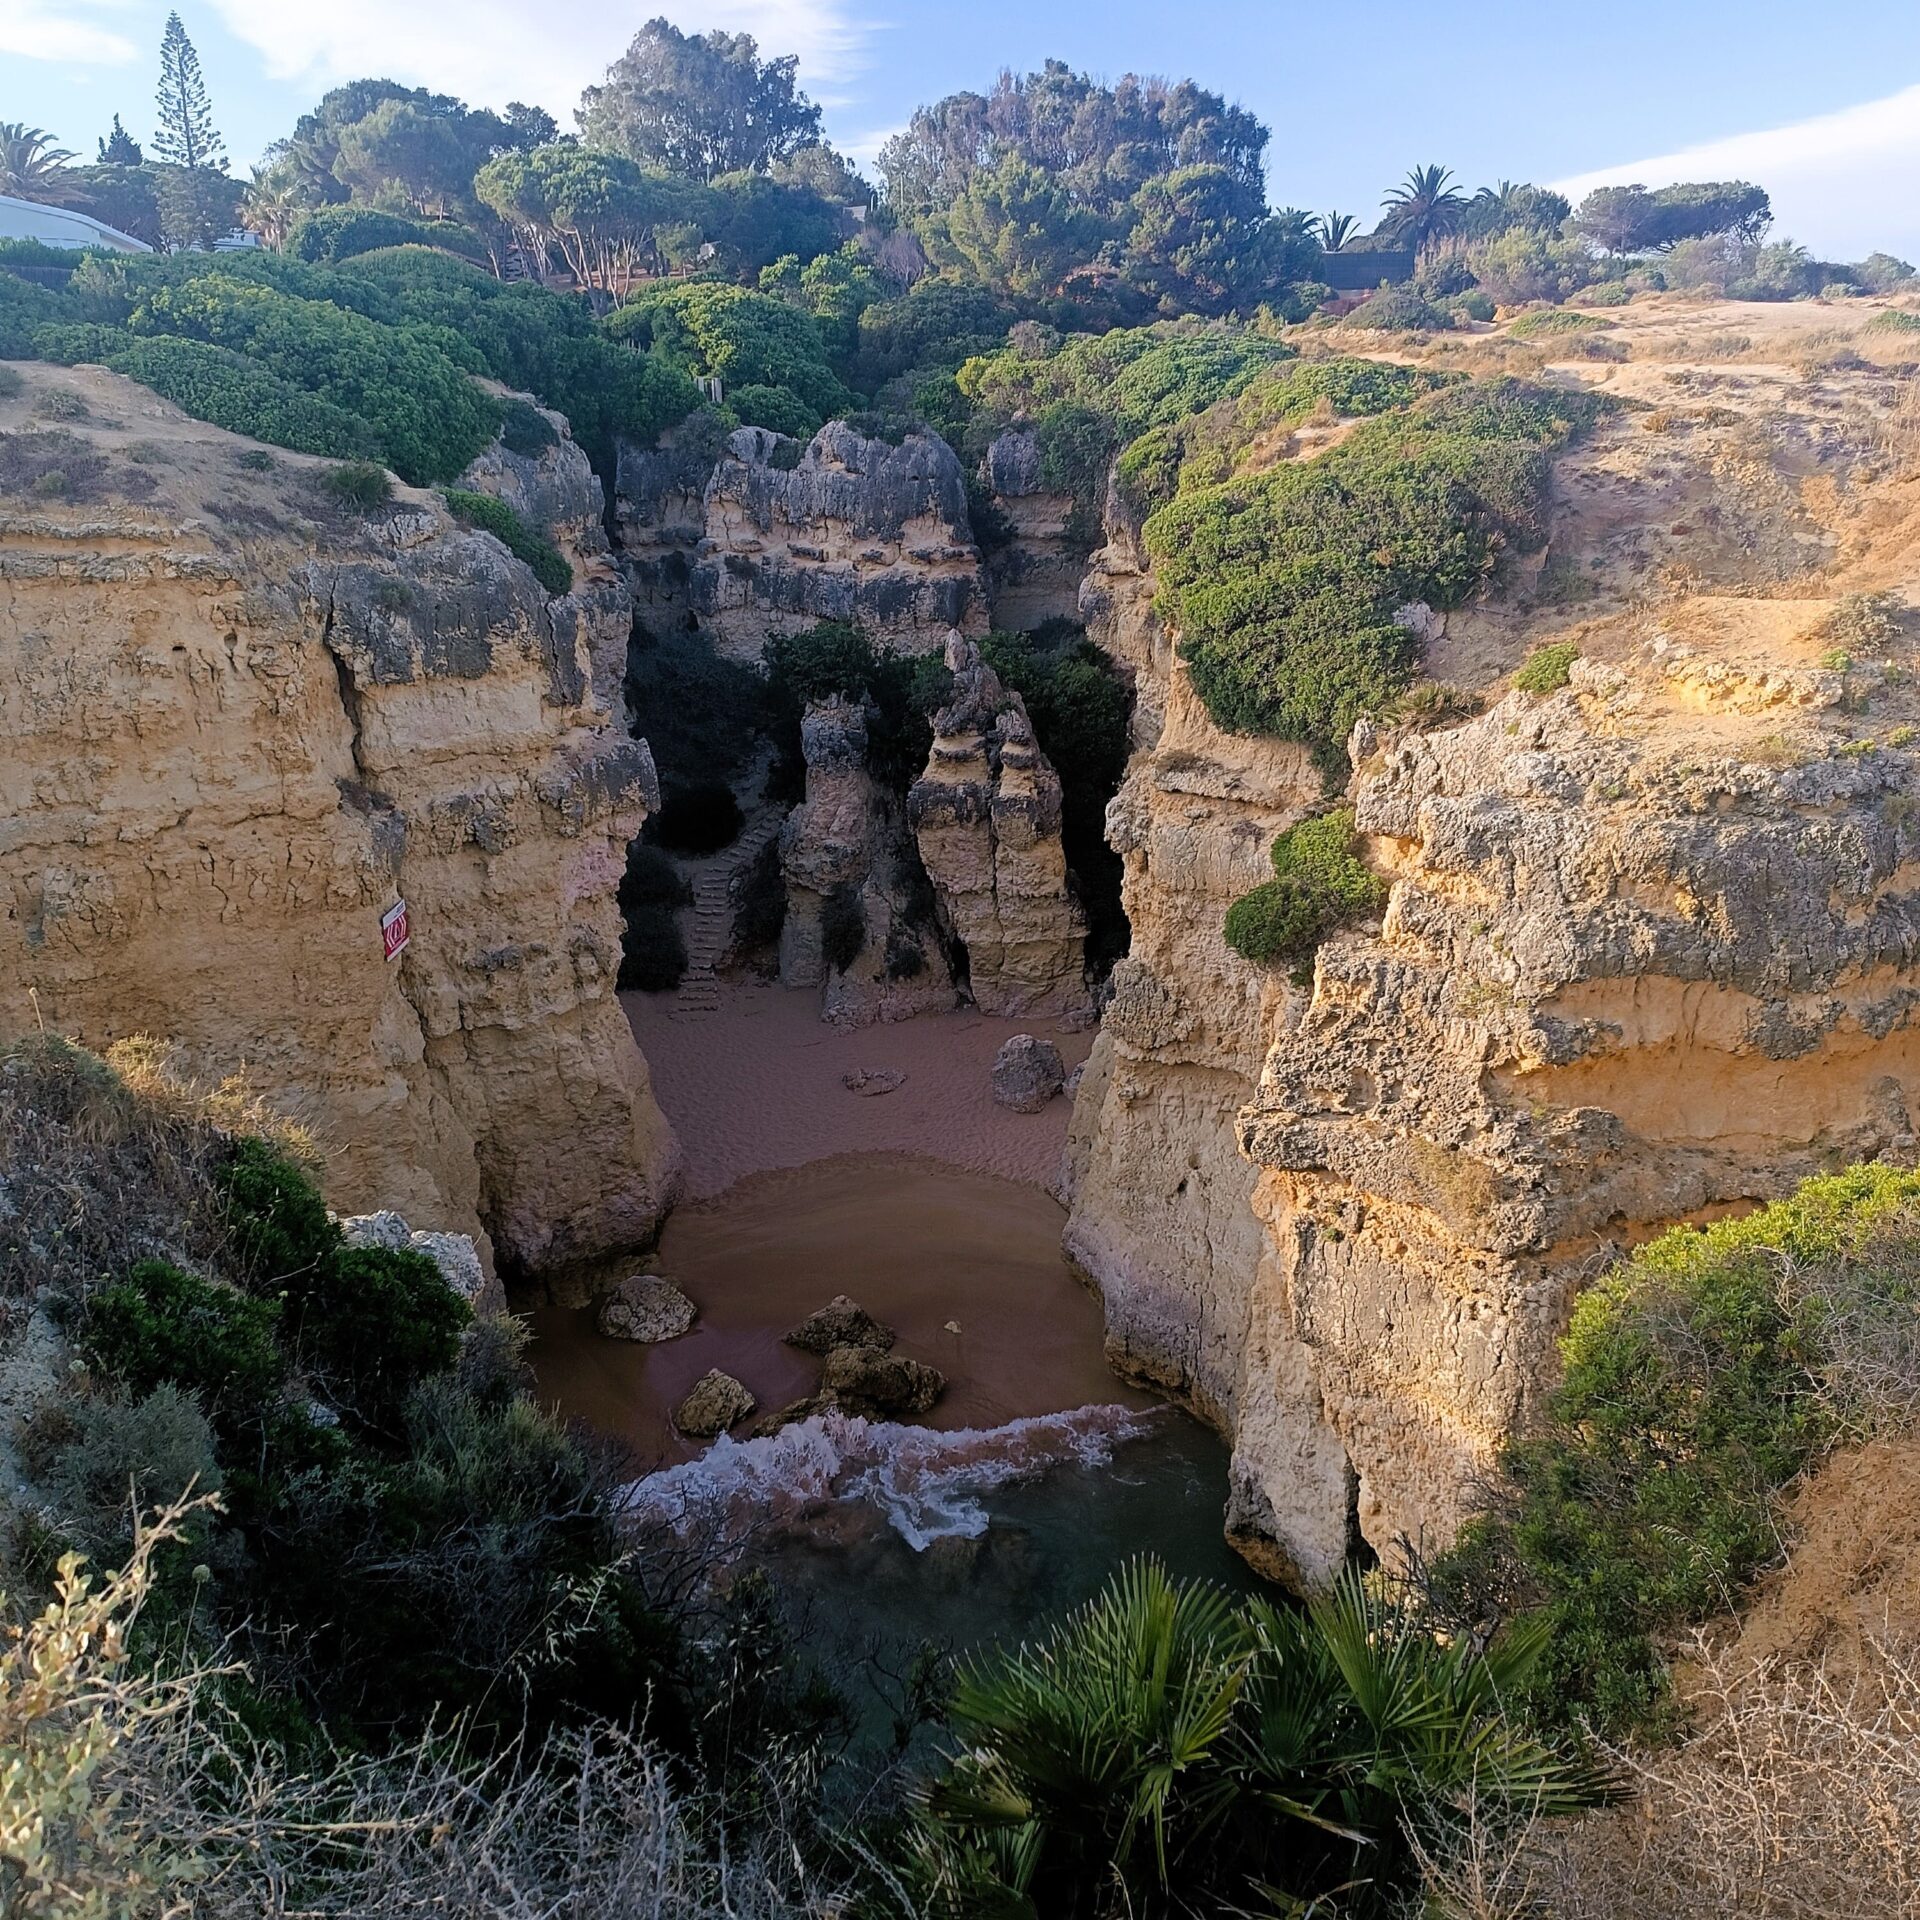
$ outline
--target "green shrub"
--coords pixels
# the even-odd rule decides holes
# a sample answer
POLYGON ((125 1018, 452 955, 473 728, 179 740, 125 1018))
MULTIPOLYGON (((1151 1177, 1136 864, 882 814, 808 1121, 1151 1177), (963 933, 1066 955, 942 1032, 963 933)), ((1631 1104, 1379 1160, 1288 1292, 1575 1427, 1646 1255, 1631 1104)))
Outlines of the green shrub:
POLYGON ((869 767, 883 783, 901 794, 924 772, 933 739, 927 716, 947 698, 951 680, 939 658, 900 655, 876 644, 860 630, 844 623, 824 622, 805 632, 771 637, 764 647, 768 727, 780 756, 775 779, 780 791, 797 794, 802 784, 801 722, 807 705, 837 696, 865 704, 869 767))
POLYGON ((707 781, 667 792, 659 811, 648 823, 650 837, 660 846, 684 855, 703 857, 718 852, 737 838, 743 824, 743 815, 733 790, 723 782, 707 781))
POLYGON ((15 397, 22 391, 24 383, 22 377, 14 368, 0 364, 0 399, 15 397))
POLYGON ((1474 288, 1450 302, 1450 310, 1457 315, 1475 323, 1487 323, 1494 320, 1497 310, 1495 301, 1482 290, 1474 288))
POLYGON ((1573 663, 1580 657, 1578 648, 1571 641, 1541 645, 1531 650, 1522 664, 1514 673, 1512 685, 1517 689, 1539 695, 1552 694, 1568 685, 1573 663))
POLYGON ((1678 1227, 1638 1250, 1579 1298, 1561 1350, 1563 1374, 1537 1430, 1506 1448, 1494 1504, 1435 1567, 1436 1586, 1467 1614, 1541 1609, 1552 1631, 1532 1705, 1549 1722, 1587 1715, 1605 1730, 1632 1727, 1658 1712, 1666 1695, 1662 1638, 1731 1607, 1742 1586, 1779 1554, 1781 1493, 1836 1439, 1863 1440, 1882 1428, 1907 1429, 1920 1399, 1920 1174, 1875 1165, 1805 1182, 1791 1198, 1706 1228, 1678 1227))
POLYGON ((1449 316, 1408 287, 1382 287, 1346 316, 1342 324, 1354 329, 1388 331, 1445 331, 1450 325, 1449 316))
POLYGON ((223 1484, 213 1429, 194 1395, 167 1382, 133 1401, 95 1391, 69 1404, 57 1442, 34 1476, 42 1496, 74 1543, 93 1555, 115 1560, 131 1543, 135 1513, 147 1515, 186 1496, 219 1492, 223 1484))
POLYGON ((1603 315, 1561 308, 1527 313, 1515 319, 1508 329, 1509 337, 1521 340, 1607 330, 1617 324, 1603 315))
POLYGON ((463 489, 447 489, 444 496, 449 510, 459 524, 494 535, 514 557, 526 564, 549 595, 562 595, 573 590, 572 566, 549 539, 527 524, 511 506, 491 495, 463 489))
POLYGON ((237 458, 236 464, 244 470, 255 472, 266 472, 273 471, 277 464, 272 455, 263 449, 244 450, 237 458))
POLYGON ((867 934, 864 895, 858 884, 846 883, 835 888, 824 900, 821 915, 823 952, 829 967, 834 973, 843 973, 857 961, 865 945, 867 934))
POLYGON ((107 364, 127 351, 134 337, 121 328, 93 323, 67 323, 37 326, 32 332, 32 343, 36 357, 54 364, 70 366, 86 363, 107 364))
POLYGON ((727 403, 743 425, 757 426, 804 442, 811 439, 822 424, 821 417, 794 393, 785 387, 751 384, 727 391, 727 403))
POLYGON ((650 285, 608 316, 603 325, 610 337, 651 352, 670 365, 695 374, 721 377, 730 396, 737 389, 783 389, 819 419, 837 417, 854 405, 854 398, 829 365, 819 329, 809 315, 779 298, 712 280, 650 285))
POLYGON ((99 497, 105 490, 110 471, 105 456, 95 447, 62 428, 43 431, 19 432, 0 436, 0 495, 27 495, 81 502, 99 497))
POLYGON ((629 640, 625 691, 634 732, 649 743, 662 784, 669 789, 686 787, 704 779, 726 779, 740 769, 764 719, 764 688, 752 665, 719 656, 707 634, 678 629, 656 637, 636 621, 629 640))
POLYGON ((624 913, 648 905, 661 905, 673 910, 692 903, 692 888, 668 856, 658 848, 636 839, 629 851, 628 860, 617 894, 618 902, 624 913))
POLYGON ((559 442, 559 432, 539 409, 520 399, 510 399, 502 406, 501 439, 507 451, 521 458, 535 459, 559 442))
POLYGON ((138 1261, 121 1281, 95 1292, 88 1300, 78 1340, 81 1352, 102 1376, 135 1397, 145 1396, 164 1383, 198 1395, 209 1412, 227 1421, 258 1414, 277 1386, 283 1369, 275 1338, 281 1310, 279 1303, 197 1278, 164 1260, 138 1261))
POLYGON ((389 504, 392 498, 392 482, 387 470, 376 463, 360 461, 347 463, 330 469, 322 476, 320 484, 328 496, 341 506, 363 514, 372 514, 389 504))
POLYGON ((1444 386, 1402 409, 1368 420, 1316 460, 1185 492, 1151 517, 1143 533, 1159 579, 1158 607, 1177 633, 1196 688, 1217 723, 1236 731, 1271 733, 1309 743, 1330 775, 1341 771, 1343 742, 1361 713, 1382 711, 1402 690, 1418 657, 1418 643, 1393 617, 1406 601, 1455 608, 1483 586, 1505 548, 1534 549, 1544 542, 1552 452, 1590 424, 1607 403, 1592 396, 1502 381, 1444 386))
POLYGON ((1343 922, 1378 908, 1386 897, 1386 886, 1356 857, 1352 810, 1340 809, 1297 824, 1275 839, 1270 856, 1276 877, 1233 902, 1226 917, 1225 938, 1234 950, 1257 964, 1304 965, 1327 934, 1343 922))
POLYGON ((324 300, 302 298, 219 270, 152 289, 135 306, 128 323, 136 333, 182 335, 239 351, 267 372, 312 391, 373 426, 387 461, 402 478, 417 486, 451 478, 463 470, 495 435, 500 410, 448 356, 422 341, 324 300))
POLYGON ((1870 329, 1888 331, 1920 331, 1920 312, 1900 309, 1887 309, 1875 315, 1867 324, 1870 329))
POLYGON ((241 1136, 214 1174, 214 1186, 224 1202, 232 1260, 255 1292, 271 1295, 292 1279, 318 1272, 340 1245, 340 1231, 330 1217, 318 1189, 308 1175, 268 1141, 256 1136, 241 1136))
POLYGON ((416 244, 445 248, 477 262, 485 259, 485 244, 473 229, 446 222, 428 222, 356 204, 319 208, 298 218, 287 236, 284 252, 301 261, 329 264, 380 249, 416 244))
POLYGON ((660 992, 677 988, 689 962, 686 947, 673 909, 662 902, 642 903, 627 913, 621 964, 617 984, 621 991, 660 992))
POLYGON ((195 340, 156 336, 136 339, 108 359, 112 369, 153 389, 194 418, 289 450, 337 458, 374 455, 380 449, 378 436, 369 422, 262 369, 241 353, 195 340))
POLYGON ((783 931, 787 909, 787 894, 777 838, 764 846, 737 885, 732 926, 732 943, 741 954, 758 952, 776 945, 783 931))
POLYGON ((297 1277, 288 1287, 287 1340, 304 1366, 344 1408, 370 1424, 385 1421, 417 1381, 451 1367, 472 1313, 429 1256, 409 1248, 340 1246, 318 1275, 297 1277))

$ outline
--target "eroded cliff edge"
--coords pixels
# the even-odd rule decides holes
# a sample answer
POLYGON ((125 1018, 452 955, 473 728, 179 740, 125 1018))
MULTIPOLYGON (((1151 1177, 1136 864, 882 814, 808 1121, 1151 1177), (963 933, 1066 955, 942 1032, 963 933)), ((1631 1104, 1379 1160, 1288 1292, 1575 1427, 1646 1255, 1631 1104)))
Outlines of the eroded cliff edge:
MULTIPOLYGON (((593 513, 553 527, 575 562, 576 592, 552 599, 492 537, 455 527, 434 497, 406 491, 368 517, 330 501, 319 465, 186 420, 147 391, 100 372, 34 369, 3 424, 26 428, 41 385, 80 394, 89 417, 66 433, 69 506, 0 500, 1 876, 8 920, 0 958, 0 1023, 16 1031, 39 1019, 93 1046, 142 1031, 172 1038, 203 1077, 242 1073, 313 1130, 326 1153, 328 1198, 345 1211, 393 1205, 417 1225, 475 1233, 507 1264, 537 1270, 645 1240, 671 1193, 676 1150, 613 992, 621 941, 614 894, 627 847, 657 796, 651 758, 607 703, 626 641, 625 592, 594 553, 593 513), (396 961, 383 957, 381 914, 405 898, 412 942, 396 961)), ((580 452, 563 438, 527 473, 498 460, 469 484, 575 502, 598 490, 580 452)))
POLYGON ((1110 819, 1134 934, 1074 1116, 1068 1247, 1104 1295, 1115 1364, 1172 1390, 1226 1432, 1234 1448, 1228 1530, 1255 1562, 1303 1584, 1326 1578, 1359 1539, 1384 1554, 1449 1538, 1495 1450, 1545 1385, 1573 1294, 1642 1234, 1778 1195, 1811 1170, 1913 1148, 1920 920, 1911 614, 1920 568, 1912 479, 1884 458, 1877 377, 1675 373, 1656 353, 1607 379, 1662 408, 1619 416, 1562 467, 1550 550, 1491 599, 1435 626, 1430 669, 1485 694, 1478 717, 1356 734, 1349 792, 1367 860, 1391 886, 1383 917, 1325 942, 1305 983, 1242 961, 1221 937, 1227 904, 1262 879, 1273 834, 1326 799, 1297 748, 1222 734, 1202 710, 1152 609, 1152 579, 1127 527, 1119 527, 1082 588, 1091 634, 1139 679, 1141 745, 1110 819), (1543 641, 1578 654, 1559 693, 1503 692, 1505 674, 1543 641))

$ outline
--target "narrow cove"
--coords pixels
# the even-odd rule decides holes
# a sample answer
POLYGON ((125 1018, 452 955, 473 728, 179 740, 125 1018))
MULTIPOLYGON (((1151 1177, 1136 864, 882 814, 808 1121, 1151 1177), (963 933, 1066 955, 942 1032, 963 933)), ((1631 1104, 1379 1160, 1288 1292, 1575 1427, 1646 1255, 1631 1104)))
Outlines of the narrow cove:
POLYGON ((1064 1210, 1036 1179, 1008 1179, 980 1167, 1052 1168, 1064 1143, 1067 1102, 1024 1117, 970 1102, 964 1126, 890 1097, 901 1152, 837 1151, 870 1138, 876 1104, 838 1086, 880 1049, 926 1080, 980 1082, 1009 1023, 956 1015, 845 1035, 820 1024, 803 996, 741 986, 715 1020, 676 1025, 661 1004, 630 1003, 667 1112, 681 1132, 695 1194, 707 1165, 739 1166, 744 1132, 761 1161, 810 1146, 826 1156, 752 1171, 672 1214, 651 1265, 695 1301, 701 1316, 690 1334, 652 1347, 601 1336, 592 1307, 535 1307, 531 1356, 542 1395, 623 1447, 636 1473, 628 1497, 637 1525, 721 1546, 730 1564, 767 1570, 822 1661, 851 1671, 872 1650, 931 1641, 952 1651, 1029 1632, 1089 1596, 1128 1558, 1152 1553, 1176 1573, 1256 1584, 1220 1534, 1228 1458, 1220 1441, 1185 1414, 1116 1378, 1105 1362, 1100 1306, 1061 1253, 1064 1210), (781 1337, 836 1294, 848 1295, 898 1334, 895 1353, 936 1366, 948 1382, 938 1406, 913 1424, 826 1413, 768 1432, 755 1423, 815 1391, 821 1364, 781 1337), (670 1410, 711 1367, 733 1374, 755 1394, 760 1414, 715 1443, 690 1442, 673 1429, 670 1410), (771 1109, 813 1104, 801 1143, 728 1123, 716 1083, 771 1109))

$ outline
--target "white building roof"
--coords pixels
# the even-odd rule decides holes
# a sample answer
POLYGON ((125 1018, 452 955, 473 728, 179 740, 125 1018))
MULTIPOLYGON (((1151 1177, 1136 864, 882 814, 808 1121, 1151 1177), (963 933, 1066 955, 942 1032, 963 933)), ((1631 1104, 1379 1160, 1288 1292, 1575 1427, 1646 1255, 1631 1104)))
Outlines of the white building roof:
POLYGON ((40 203, 0 194, 0 239, 31 239, 47 246, 77 249, 97 247, 123 252, 149 252, 153 249, 142 241, 74 209, 40 203))

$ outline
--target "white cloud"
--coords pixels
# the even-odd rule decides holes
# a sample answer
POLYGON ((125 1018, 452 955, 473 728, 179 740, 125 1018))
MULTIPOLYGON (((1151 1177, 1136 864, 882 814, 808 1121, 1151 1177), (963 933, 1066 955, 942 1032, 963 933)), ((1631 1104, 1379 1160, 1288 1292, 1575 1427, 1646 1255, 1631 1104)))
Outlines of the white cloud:
POLYGON ((1793 237, 1827 258, 1856 259, 1875 248, 1890 249, 1912 260, 1920 249, 1920 84, 1888 97, 1781 127, 1739 135, 1587 173, 1554 184, 1575 200, 1596 186, 1637 181, 1653 187, 1681 180, 1745 178, 1768 188, 1776 215, 1775 234, 1793 237))
POLYGON ((84 65, 125 65, 137 59, 139 51, 130 39, 93 20, 77 17, 77 8, 85 0, 0 0, 0 53, 29 59, 84 65))
POLYGON ((233 35, 259 50, 272 77, 327 85, 373 73, 458 94, 476 105, 502 106, 512 99, 543 105, 568 129, 580 95, 624 49, 641 18, 663 12, 685 30, 723 29, 753 33, 764 57, 798 54, 803 85, 822 104, 835 104, 836 88, 857 73, 868 30, 841 0, 665 0, 644 10, 609 7, 604 0, 406 0, 330 0, 324 5, 288 5, 285 0, 214 0, 233 35))
POLYGON ((834 143, 838 149, 862 171, 870 173, 883 146, 896 136, 908 130, 905 122, 834 143))

